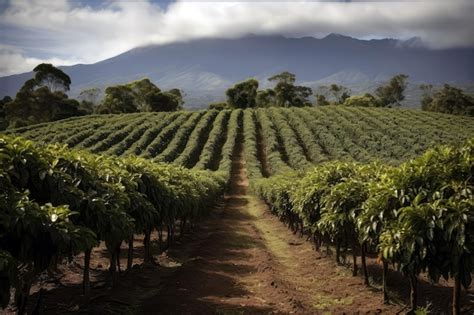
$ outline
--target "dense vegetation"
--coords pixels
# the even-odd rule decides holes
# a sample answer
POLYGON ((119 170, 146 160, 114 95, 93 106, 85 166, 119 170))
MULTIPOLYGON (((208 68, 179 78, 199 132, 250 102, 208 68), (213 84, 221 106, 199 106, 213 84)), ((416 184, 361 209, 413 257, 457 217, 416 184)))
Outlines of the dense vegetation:
POLYGON ((457 143, 474 135, 474 124, 471 118, 402 109, 352 108, 330 106, 314 108, 277 108, 237 111, 226 110, 222 112, 215 111, 156 113, 140 113, 117 115, 92 115, 82 118, 72 118, 55 123, 48 123, 16 129, 8 132, 39 142, 67 144, 71 148, 87 149, 93 152, 125 156, 132 154, 151 159, 170 162, 188 167, 215 170, 219 168, 223 144, 231 134, 227 132, 231 125, 228 119, 241 125, 245 140, 247 166, 253 177, 280 173, 286 166, 290 169, 306 167, 326 161, 333 160, 368 162, 378 160, 393 166, 416 156, 437 144, 457 143))
POLYGON ((288 173, 254 181, 253 185, 254 191, 272 206, 272 211, 292 229, 311 236, 318 250, 322 244, 335 245, 335 260, 340 263, 341 247, 350 248, 353 256, 353 275, 358 274, 357 255, 361 256, 363 273, 367 285, 366 252, 375 252, 383 263, 383 278, 384 300, 388 301, 386 276, 389 262, 410 279, 411 298, 411 314, 417 310, 417 277, 424 271, 432 282, 438 282, 441 277, 454 279, 453 314, 460 314, 460 289, 470 287, 474 263, 472 253, 474 249, 474 201, 473 197, 474 181, 472 175, 474 171, 474 144, 472 140, 463 146, 457 147, 441 146, 428 151, 420 157, 404 163, 396 168, 377 163, 367 164, 355 162, 335 162, 324 163, 303 175, 296 173, 288 173))
POLYGON ((26 81, 13 99, 7 96, 0 100, 0 130, 30 125, 45 122, 54 121, 76 116, 89 115, 93 113, 102 114, 112 114, 142 112, 165 112, 181 110, 184 102, 182 92, 175 88, 168 91, 163 91, 146 78, 125 84, 106 87, 103 99, 99 88, 89 88, 82 91, 77 100, 68 98, 67 92, 71 89, 71 79, 66 73, 50 64, 41 64, 33 69, 34 77, 26 81))
POLYGON ((84 251, 84 292, 87 298, 90 292, 89 273, 89 263, 92 248, 102 241, 106 244, 110 257, 110 270, 113 282, 121 245, 125 240, 129 245, 127 269, 131 269, 133 261, 133 238, 136 233, 145 235, 145 261, 150 261, 150 234, 156 228, 160 235, 167 229, 169 245, 172 241, 178 223, 182 234, 188 222, 194 222, 208 212, 216 199, 222 194, 229 169, 223 169, 218 173, 187 169, 171 165, 155 163, 137 157, 123 158, 96 155, 83 151, 73 151, 61 146, 42 146, 23 139, 0 136, 0 181, 2 189, 0 193, 0 278, 2 282, 0 289, 0 306, 5 307, 9 302, 11 286, 15 288, 15 300, 19 313, 23 313, 31 284, 40 272, 74 255, 84 251))
MULTIPOLYGON (((442 147, 423 153, 439 144, 458 146, 474 137, 473 118, 410 110, 333 106, 314 108, 270 108, 158 113, 140 113, 78 117, 9 130, 0 143, 0 178, 3 187, 0 244, 1 303, 7 304, 11 285, 17 289, 16 305, 24 306, 29 286, 37 274, 49 266, 80 252, 85 252, 85 266, 92 247, 103 241, 109 249, 112 275, 118 267, 116 263, 121 242, 132 244, 133 234, 144 233, 146 242, 145 260, 149 259, 149 235, 153 229, 168 232, 168 240, 172 240, 178 223, 182 227, 204 215, 228 182, 236 143, 243 141, 246 166, 253 190, 272 206, 272 210, 293 229, 310 235, 318 248, 323 244, 335 246, 338 262, 342 250, 351 249, 354 257, 354 275, 358 271, 357 256, 361 256, 363 270, 367 280, 365 253, 378 253, 386 271, 391 263, 412 280, 412 305, 416 308, 416 279, 424 271, 436 282, 440 276, 455 278, 455 309, 459 308, 458 297, 460 286, 468 286, 472 269, 473 229, 472 179, 473 143, 468 141, 463 147, 442 147), (11 137, 18 135, 37 143, 11 137)), ((89 291, 88 268, 84 269, 85 293, 89 291)))

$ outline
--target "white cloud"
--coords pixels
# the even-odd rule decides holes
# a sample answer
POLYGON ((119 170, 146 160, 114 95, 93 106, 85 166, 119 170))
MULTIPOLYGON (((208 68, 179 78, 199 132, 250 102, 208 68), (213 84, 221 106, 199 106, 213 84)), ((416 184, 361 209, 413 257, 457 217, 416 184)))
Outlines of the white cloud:
MULTIPOLYGON (((474 5, 473 1, 381 2, 365 2, 343 3, 306 1, 290 2, 278 2, 182 1, 170 4, 165 11, 157 4, 146 1, 107 1, 100 7, 79 6, 72 0, 15 0, 0 16, 0 26, 21 30, 20 37, 15 39, 15 45, 24 49, 30 57, 38 51, 49 56, 59 58, 56 63, 69 64, 76 62, 90 63, 108 58, 138 46, 154 43, 159 44, 205 37, 236 37, 250 33, 259 34, 280 34, 290 36, 310 36, 321 37, 333 32, 364 38, 378 38, 385 37, 406 38, 420 35, 425 43, 434 48, 461 46, 474 46, 474 25, 472 16, 474 5)), ((43 58, 26 57, 25 52, 6 52, 0 49, 0 76, 26 70, 30 63, 43 58)))
POLYGON ((81 61, 78 59, 71 58, 69 59, 63 59, 54 57, 50 58, 39 58, 29 57, 24 54, 24 52, 17 48, 5 45, 0 45, 0 75, 4 76, 13 74, 26 72, 31 71, 40 63, 50 63, 56 65, 71 65, 79 63, 81 61))

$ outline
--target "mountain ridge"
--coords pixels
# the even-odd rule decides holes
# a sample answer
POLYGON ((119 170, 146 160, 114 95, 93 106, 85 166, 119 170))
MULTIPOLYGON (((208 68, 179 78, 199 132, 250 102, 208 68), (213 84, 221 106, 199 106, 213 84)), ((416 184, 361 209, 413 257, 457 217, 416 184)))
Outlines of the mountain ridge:
MULTIPOLYGON (((263 87, 270 86, 265 78, 281 71, 289 71, 295 73, 299 82, 323 82, 333 77, 336 81, 331 83, 345 84, 344 78, 354 80, 365 78, 368 86, 399 73, 409 74, 411 82, 428 82, 436 85, 446 82, 464 85, 474 83, 474 48, 432 49, 425 47, 421 39, 415 37, 407 40, 385 39, 364 40, 333 33, 319 39, 313 37, 289 38, 279 35, 248 35, 244 37, 232 39, 212 38, 179 42, 165 45, 153 45, 138 47, 108 59, 92 64, 84 64, 60 67, 72 78, 71 96, 77 96, 81 90, 92 87, 103 87, 148 77, 161 88, 167 89, 175 87, 182 89, 187 95, 186 100, 188 107, 203 107, 207 102, 222 100, 226 88, 239 81, 252 77, 259 79, 263 87)), ((33 75, 29 72, 0 78, 0 96, 7 95, 14 96, 23 83, 33 75)))

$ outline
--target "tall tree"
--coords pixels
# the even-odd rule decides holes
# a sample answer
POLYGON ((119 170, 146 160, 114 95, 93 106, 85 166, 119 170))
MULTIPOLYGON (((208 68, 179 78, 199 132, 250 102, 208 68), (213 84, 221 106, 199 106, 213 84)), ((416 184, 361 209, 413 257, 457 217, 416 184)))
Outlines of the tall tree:
POLYGON ((257 92, 257 95, 256 99, 257 107, 268 107, 276 104, 276 94, 274 90, 272 89, 264 89, 266 90, 261 90, 257 92))
POLYGON ((178 97, 174 94, 169 92, 155 92, 147 94, 147 102, 150 111, 164 111, 166 112, 180 110, 180 101, 178 97))
POLYGON ((6 129, 8 126, 8 121, 6 120, 5 105, 13 100, 12 99, 10 96, 5 96, 4 98, 0 100, 0 131, 6 129))
POLYGON ((174 95, 178 103, 178 108, 176 109, 182 109, 184 104, 184 96, 185 96, 181 91, 180 89, 174 88, 166 92, 169 92, 167 93, 174 95))
POLYGON ((257 91, 259 84, 257 80, 253 79, 248 79, 248 80, 238 83, 233 86, 226 91, 227 102, 231 107, 236 108, 251 108, 256 107, 256 101, 257 91))
POLYGON ((70 88, 71 80, 69 76, 61 70, 55 67, 51 64, 42 63, 33 69, 35 76, 36 86, 40 87, 44 86, 48 87, 51 92, 61 91, 64 92, 69 91, 70 88))
POLYGON ((336 104, 340 104, 344 103, 345 100, 350 97, 350 90, 347 88, 341 85, 333 84, 331 84, 329 88, 329 90, 332 94, 335 100, 336 104))
POLYGON ((445 84, 443 88, 433 94, 433 96, 427 97, 422 100, 422 109, 428 111, 432 111, 451 114, 462 115, 474 116, 474 97, 463 92, 461 89, 445 84))
POLYGON ((375 92, 375 93, 379 98, 383 106, 388 106, 397 105, 399 106, 401 101, 405 100, 404 92, 406 88, 408 76, 403 74, 398 74, 391 78, 387 85, 378 87, 375 92))
POLYGON ((136 106, 138 111, 144 112, 147 111, 152 111, 149 102, 148 104, 149 95, 162 92, 161 90, 147 78, 145 78, 140 80, 134 81, 127 84, 125 86, 130 89, 133 94, 135 106, 136 106))
POLYGON ((138 112, 137 107, 135 101, 135 96, 131 88, 125 85, 118 85, 109 87, 105 91, 105 97, 101 104, 96 108, 96 112, 100 114, 108 114, 129 113, 138 112))
POLYGON ((71 82, 69 76, 59 69, 49 64, 41 64, 33 69, 35 75, 33 78, 26 81, 16 96, 14 100, 4 105, 5 115, 10 127, 17 127, 36 123, 56 120, 86 114, 79 109, 79 104, 76 100, 69 99, 65 92, 69 90, 71 82))
POLYGON ((311 88, 303 86, 299 86, 295 85, 296 79, 295 75, 287 71, 278 74, 273 76, 267 79, 272 82, 276 82, 274 89, 276 97, 277 106, 284 107, 297 106, 295 107, 309 106, 311 105, 308 98, 312 93, 311 88))

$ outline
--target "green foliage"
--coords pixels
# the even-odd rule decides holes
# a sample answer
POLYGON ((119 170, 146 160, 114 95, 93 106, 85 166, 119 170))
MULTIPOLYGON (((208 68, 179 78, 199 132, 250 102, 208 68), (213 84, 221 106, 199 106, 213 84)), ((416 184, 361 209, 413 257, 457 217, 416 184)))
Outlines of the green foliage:
POLYGON ((213 110, 217 110, 221 111, 222 110, 231 109, 231 108, 228 103, 224 102, 213 102, 215 103, 211 103, 208 105, 208 109, 213 110))
POLYGON ((316 104, 319 106, 325 106, 330 105, 330 103, 327 99, 325 95, 321 94, 316 94, 316 104))
POLYGON ((422 101, 422 110, 458 115, 474 116, 474 97, 465 93, 460 89, 451 86, 446 83, 443 88, 433 94, 430 93, 432 87, 428 86, 423 86, 424 94, 422 101))
POLYGON ((34 69, 35 77, 25 82, 23 86, 17 94, 14 100, 3 105, 4 114, 10 128, 14 128, 27 125, 63 119, 73 116, 79 116, 87 113, 80 108, 80 103, 69 98, 64 92, 69 90, 71 82, 70 78, 62 71, 49 64, 40 64, 34 69))
POLYGON ((105 93, 105 98, 101 103, 96 109, 96 113, 101 114, 107 114, 130 113, 137 112, 137 108, 135 103, 135 99, 133 91, 130 87, 117 85, 119 86, 113 86, 106 88, 105 93))
POLYGON ((236 110, 233 110, 230 114, 229 120, 227 126, 227 131, 226 138, 224 143, 220 154, 221 158, 219 162, 218 172, 225 174, 225 178, 230 178, 232 166, 232 159, 233 157, 238 134, 240 128, 242 128, 242 121, 243 111, 240 109, 236 110))
POLYGON ((71 80, 69 76, 61 70, 55 67, 51 64, 41 63, 32 70, 35 74, 34 80, 37 87, 47 87, 49 91, 53 92, 62 91, 69 91, 71 82, 71 80))
POLYGON ((308 87, 295 85, 296 78, 297 77, 293 74, 286 71, 279 74, 272 76, 268 80, 272 82, 276 82, 276 84, 273 90, 274 90, 276 101, 276 105, 282 107, 287 107, 294 106, 296 107, 311 106, 310 102, 308 101, 308 97, 312 94, 312 90, 308 87))
POLYGON ((134 81, 124 85, 119 85, 108 87, 105 91, 105 97, 101 104, 96 108, 96 112, 100 114, 111 114, 141 112, 156 111, 174 111, 182 109, 183 102, 183 96, 178 88, 165 92, 161 90, 147 78, 141 80, 134 81))
POLYGON ((227 102, 231 108, 252 108, 256 107, 256 101, 257 91, 259 84, 257 80, 253 79, 248 79, 248 80, 236 84, 231 88, 226 91, 227 102))
POLYGON ((272 89, 264 89, 266 90, 261 90, 257 92, 257 97, 256 99, 257 107, 269 107, 276 104, 276 92, 272 89))
POLYGON ((194 221, 205 215, 218 196, 222 194, 227 179, 220 174, 214 174, 204 171, 191 171, 180 167, 154 163, 134 156, 125 159, 95 155, 84 151, 72 151, 64 147, 39 145, 19 138, 0 136, 0 143, 0 232, 0 277, 2 281, 0 300, 3 307, 8 303, 10 287, 14 286, 19 294, 24 285, 32 282, 33 275, 47 268, 53 263, 60 263, 62 258, 90 249, 100 241, 104 241, 113 258, 122 241, 129 239, 130 235, 166 226, 174 226, 177 220, 194 221), (15 271, 20 267, 29 271, 20 275, 15 271))
POLYGON ((412 280, 425 271, 431 281, 438 282, 441 276, 446 279, 453 278, 466 288, 470 287, 474 261, 472 254, 474 247, 474 209, 473 196, 474 182, 472 176, 474 169, 474 139, 460 146, 439 146, 428 151, 424 154, 397 167, 388 167, 381 164, 366 164, 337 162, 323 163, 303 176, 295 172, 255 180, 252 186, 255 192, 271 205, 272 211, 292 228, 309 232, 319 240, 337 245, 352 244, 353 251, 368 244, 370 248, 376 248, 379 258, 392 263, 412 280))
MULTIPOLYGON (((217 170, 219 167, 219 159, 223 157, 221 157, 221 152, 223 148, 224 143, 229 136, 225 133, 234 132, 231 125, 234 122, 229 120, 231 115, 231 111, 227 110, 223 110, 218 113, 212 125, 209 124, 208 128, 213 127, 209 132, 208 138, 202 149, 199 157, 194 167, 198 169, 206 169, 217 170)), ((196 140, 198 142, 204 140, 196 140)), ((204 138, 206 136, 200 136, 204 138)))
POLYGON ((6 120, 5 105, 13 100, 11 98, 10 96, 5 96, 4 98, 0 100, 0 130, 3 130, 7 128, 8 126, 8 121, 6 120))
POLYGON ((381 107, 382 105, 380 101, 371 94, 367 93, 363 95, 359 95, 348 97, 341 105, 353 107, 351 106, 370 107, 381 107))
MULTIPOLYGON (((182 101, 182 96, 176 94, 178 93, 164 92, 153 92, 147 95, 147 102, 149 111, 159 112, 164 111, 164 112, 175 111, 182 109, 183 99, 182 101)), ((174 89, 178 91, 180 90, 174 89)))
POLYGON ((246 164, 247 173, 250 178, 257 178, 263 176, 263 165, 260 163, 257 150, 257 130, 256 119, 254 110, 244 110, 243 115, 242 123, 244 142, 244 152, 246 164))
POLYGON ((391 78, 387 85, 378 87, 375 92, 381 103, 383 107, 395 105, 400 105, 400 102, 404 100, 404 91, 407 85, 406 81, 408 78, 408 76, 403 74, 398 74, 391 78))
POLYGON ((341 85, 333 84, 331 84, 329 88, 329 89, 333 96, 336 102, 336 104, 343 104, 347 98, 348 99, 350 96, 350 90, 347 88, 341 85))

